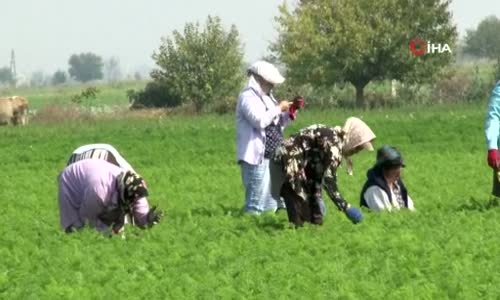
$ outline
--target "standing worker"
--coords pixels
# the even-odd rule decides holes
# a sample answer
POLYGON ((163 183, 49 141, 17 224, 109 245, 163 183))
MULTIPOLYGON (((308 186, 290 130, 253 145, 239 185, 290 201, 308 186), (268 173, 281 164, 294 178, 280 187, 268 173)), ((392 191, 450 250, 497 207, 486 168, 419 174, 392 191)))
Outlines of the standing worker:
POLYGON ((283 139, 283 130, 288 125, 289 121, 295 119, 296 110, 304 105, 303 98, 297 97, 297 102, 282 101, 278 102, 274 97, 271 92, 275 86, 284 82, 284 78, 275 66, 265 61, 257 61, 249 67, 247 74, 249 78, 248 84, 242 91, 239 96, 236 111, 237 143, 237 161, 241 168, 242 179, 245 190, 245 200, 244 209, 246 213, 258 215, 266 211, 275 211, 279 208, 284 208, 284 203, 279 199, 272 198, 270 190, 270 180, 269 159, 273 156, 274 152, 283 139))
POLYGON ((493 170, 493 185, 492 194, 497 197, 500 197, 500 159, 498 150, 500 131, 500 81, 498 81, 491 94, 486 119, 485 132, 488 150, 487 159, 488 164, 493 170))

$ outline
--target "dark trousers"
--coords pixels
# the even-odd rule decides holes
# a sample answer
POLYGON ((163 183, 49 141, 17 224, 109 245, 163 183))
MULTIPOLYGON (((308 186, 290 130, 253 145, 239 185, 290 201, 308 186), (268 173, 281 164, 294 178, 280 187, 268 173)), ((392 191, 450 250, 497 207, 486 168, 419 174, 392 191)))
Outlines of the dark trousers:
POLYGON ((492 194, 496 197, 500 197, 500 172, 499 172, 495 170, 493 172, 493 183, 492 194))
POLYGON ((285 182, 282 187, 281 192, 281 196, 284 198, 286 206, 289 221, 297 226, 302 226, 304 222, 309 222, 313 224, 321 225, 323 222, 323 216, 318 200, 310 196, 305 200, 296 193, 288 182, 285 182))

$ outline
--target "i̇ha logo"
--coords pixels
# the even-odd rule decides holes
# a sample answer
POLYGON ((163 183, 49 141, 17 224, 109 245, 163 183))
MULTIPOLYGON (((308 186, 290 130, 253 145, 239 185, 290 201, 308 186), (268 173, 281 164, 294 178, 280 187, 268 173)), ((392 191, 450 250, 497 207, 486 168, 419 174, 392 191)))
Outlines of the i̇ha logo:
POLYGON ((430 54, 439 53, 446 53, 444 52, 452 53, 452 52, 448 44, 444 44, 438 43, 436 44, 429 41, 425 42, 421 39, 417 37, 410 41, 410 51, 411 51, 413 55, 418 56, 423 56, 421 55, 432 53, 430 54))

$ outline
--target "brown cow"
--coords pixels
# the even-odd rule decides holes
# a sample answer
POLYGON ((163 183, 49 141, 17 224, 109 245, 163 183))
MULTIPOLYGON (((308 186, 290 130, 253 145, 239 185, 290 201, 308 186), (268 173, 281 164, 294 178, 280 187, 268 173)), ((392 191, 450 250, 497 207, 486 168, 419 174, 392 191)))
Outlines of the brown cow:
POLYGON ((18 125, 23 125, 27 124, 28 120, 28 101, 26 98, 19 96, 14 96, 6 98, 0 98, 0 125, 5 125, 9 124, 18 125))

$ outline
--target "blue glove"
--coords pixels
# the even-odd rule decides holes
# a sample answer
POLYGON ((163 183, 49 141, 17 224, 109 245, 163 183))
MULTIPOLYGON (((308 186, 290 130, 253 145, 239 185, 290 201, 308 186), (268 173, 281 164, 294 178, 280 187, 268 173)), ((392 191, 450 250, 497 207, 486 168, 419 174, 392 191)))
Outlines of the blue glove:
POLYGON ((362 221, 363 216, 361 211, 358 208, 354 207, 349 207, 345 212, 348 218, 355 224, 356 224, 362 221))

